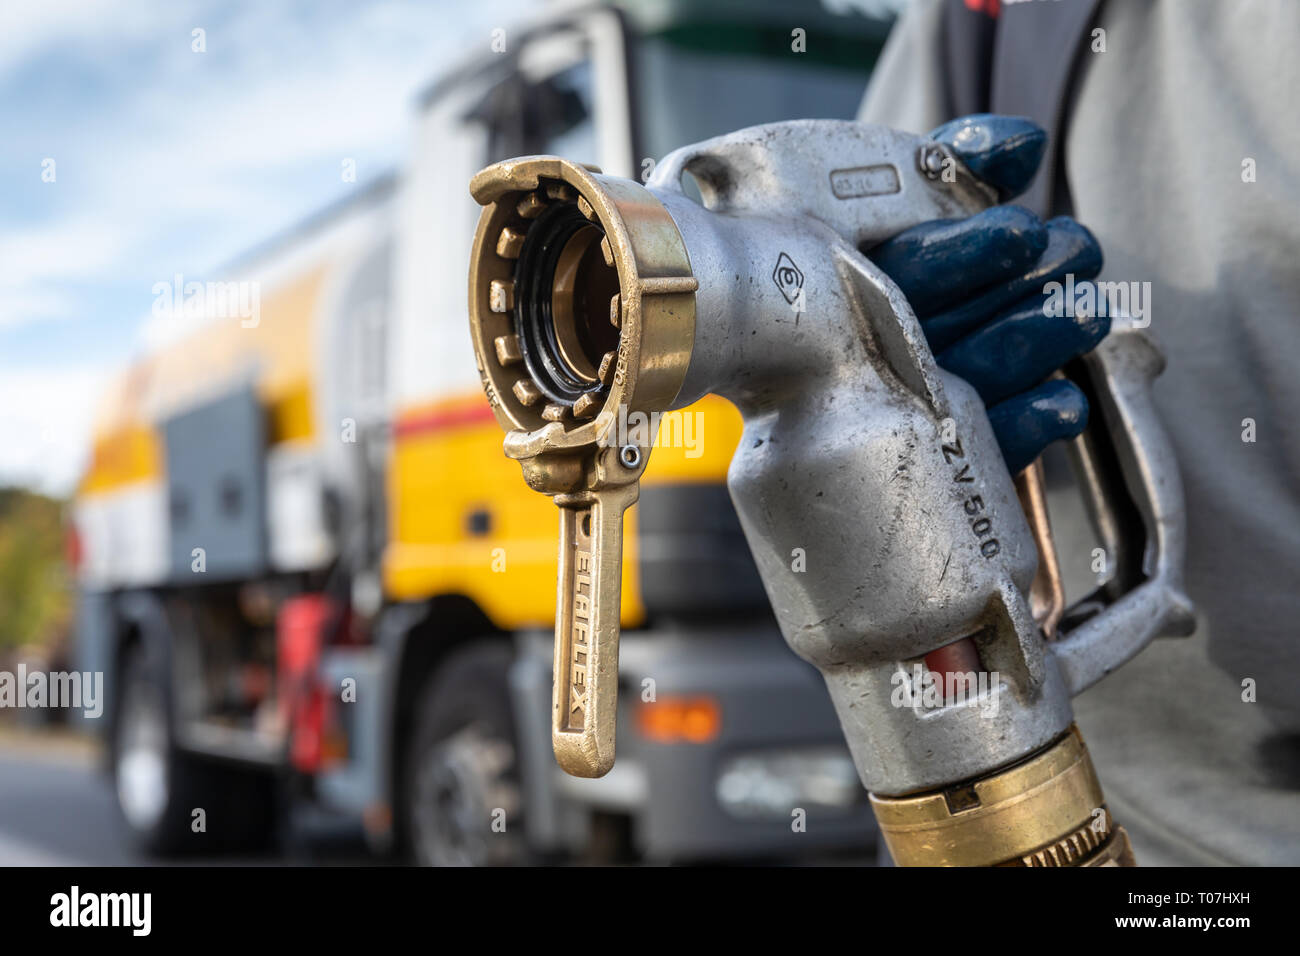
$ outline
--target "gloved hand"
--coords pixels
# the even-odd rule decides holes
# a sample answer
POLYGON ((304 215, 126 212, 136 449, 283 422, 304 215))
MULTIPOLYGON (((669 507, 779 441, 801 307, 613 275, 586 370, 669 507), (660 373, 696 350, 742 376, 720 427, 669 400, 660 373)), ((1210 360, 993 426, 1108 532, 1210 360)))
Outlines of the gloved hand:
MULTIPOLYGON (((1102 252, 1094 237, 1075 220, 1064 216, 1045 223, 1026 209, 1011 205, 995 207, 964 220, 936 220, 918 225, 868 251, 867 255, 900 287, 916 313, 939 365, 969 382, 982 398, 1009 470, 1014 475, 1032 462, 1051 441, 1076 436, 1087 425, 1088 405, 1083 393, 1069 381, 1044 379, 1069 360, 1093 349, 1110 330, 1110 318, 1096 313, 1047 315, 1045 284, 1073 275, 1079 290, 1102 269, 1102 252)), ((976 176, 996 190, 1003 203, 1028 187, 1041 158, 1046 140, 1045 131, 1027 119, 983 114, 953 120, 930 135, 949 146, 976 176)))

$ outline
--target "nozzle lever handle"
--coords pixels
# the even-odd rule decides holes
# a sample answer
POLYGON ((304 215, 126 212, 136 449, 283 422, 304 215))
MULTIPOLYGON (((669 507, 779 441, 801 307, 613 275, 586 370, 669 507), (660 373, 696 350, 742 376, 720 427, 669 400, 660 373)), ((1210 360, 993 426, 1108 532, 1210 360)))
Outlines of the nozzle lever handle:
POLYGON ((580 777, 600 777, 612 767, 615 758, 623 513, 638 499, 639 483, 631 483, 556 497, 561 512, 554 664, 552 740, 557 763, 568 773, 580 777))

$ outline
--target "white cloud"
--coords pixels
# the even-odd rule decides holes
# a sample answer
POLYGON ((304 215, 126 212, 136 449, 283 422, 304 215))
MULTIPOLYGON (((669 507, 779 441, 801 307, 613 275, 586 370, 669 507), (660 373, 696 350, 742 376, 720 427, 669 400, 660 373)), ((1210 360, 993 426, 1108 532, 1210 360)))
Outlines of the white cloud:
POLYGON ((102 365, 81 364, 76 366, 36 369, 0 367, 0 483, 26 484, 52 494, 69 494, 74 487, 89 453, 95 406, 111 379, 112 369, 102 365))
POLYGON ((120 261, 126 238, 121 228, 91 216, 83 215, 77 218, 8 229, 0 232, 0 325, 12 325, 39 319, 64 317, 73 314, 79 306, 78 300, 66 290, 67 282, 111 278, 120 261))
POLYGON ((0 278, 0 327, 9 324, 19 324, 26 321, 61 318, 72 314, 77 307, 77 300, 72 296, 54 289, 39 288, 20 284, 8 284, 0 278))
MULTIPOLYGON (((75 47, 110 48, 125 41, 141 39, 157 28, 159 16, 169 5, 152 5, 119 0, 44 0, 38 3, 25 3, 12 0, 0 6, 0 76, 25 64, 33 57, 54 48, 65 50, 75 47)), ((172 16, 180 12, 179 7, 195 5, 178 5, 171 10, 172 16)))
POLYGON ((111 267, 120 260, 121 227, 89 214, 75 218, 8 230, 0 234, 0 259, 4 264, 6 276, 23 276, 33 279, 77 279, 111 274, 111 267))
POLYGON ((83 102, 48 112, 44 101, 6 102, 0 86, 0 107, 19 114, 35 158, 27 205, 48 212, 28 223, 11 216, 0 224, 0 391, 0 480, 23 478, 56 491, 71 488, 88 448, 93 407, 111 370, 74 363, 35 370, 17 366, 4 338, 22 324, 53 319, 118 325, 147 346, 163 331, 147 326, 153 283, 183 273, 196 279, 347 191, 338 166, 344 158, 356 158, 361 184, 402 159, 414 93, 480 38, 486 47, 488 25, 507 24, 524 5, 518 0, 483 0, 449 18, 446 4, 393 0, 353 5, 200 2, 143 4, 129 0, 0 0, 0 81, 40 56, 68 67, 67 77, 88 77, 83 102), (58 160, 58 182, 39 182, 39 156, 58 160), (190 29, 206 28, 207 53, 190 50, 190 29))
MULTIPOLYGON (((141 274, 141 305, 151 284, 178 271, 199 272, 230 260, 248 245, 277 232, 348 189, 339 175, 344 158, 357 160, 362 183, 400 160, 413 94, 454 51, 459 33, 447 30, 445 10, 433 5, 390 2, 361 7, 346 16, 323 16, 302 26, 274 5, 209 8, 235 12, 220 22, 193 3, 191 16, 171 11, 169 28, 154 22, 151 48, 157 61, 137 64, 141 72, 167 78, 165 82, 139 82, 75 119, 59 160, 59 182, 39 185, 42 198, 78 198, 77 219, 0 227, 0 326, 77 313, 77 303, 62 290, 72 280, 141 274), (189 48, 189 22, 208 22, 208 53, 196 54, 189 48), (284 176, 310 169, 297 188, 284 189, 284 176), (169 29, 176 42, 158 38, 169 29)), ((27 5, 7 4, 2 15, 0 61, 14 64, 56 43, 81 45, 101 61, 124 58, 123 37, 140 38, 146 30, 127 4, 57 0, 49 16, 28 14, 27 5), (50 24, 64 24, 72 33, 65 36, 50 24)), ((483 3, 477 15, 484 22, 513 3, 483 3)))

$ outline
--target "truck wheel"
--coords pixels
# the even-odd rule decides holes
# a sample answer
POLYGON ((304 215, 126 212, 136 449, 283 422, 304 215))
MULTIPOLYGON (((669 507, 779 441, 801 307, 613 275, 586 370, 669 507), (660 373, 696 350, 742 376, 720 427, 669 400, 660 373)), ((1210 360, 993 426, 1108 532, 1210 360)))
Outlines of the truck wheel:
POLYGON ((122 667, 122 695, 112 743, 113 782, 120 815, 138 848, 150 855, 174 856, 192 852, 258 848, 267 844, 274 824, 274 786, 269 775, 255 771, 215 765, 180 751, 174 744, 165 681, 139 646, 129 651, 122 667), (203 809, 203 828, 195 831, 195 809, 203 809))
POLYGON ((421 865, 448 866, 518 865, 529 861, 524 835, 515 732, 506 680, 512 653, 507 644, 478 644, 453 653, 427 680, 416 703, 415 723, 406 756, 403 785, 406 832, 413 857, 421 865))

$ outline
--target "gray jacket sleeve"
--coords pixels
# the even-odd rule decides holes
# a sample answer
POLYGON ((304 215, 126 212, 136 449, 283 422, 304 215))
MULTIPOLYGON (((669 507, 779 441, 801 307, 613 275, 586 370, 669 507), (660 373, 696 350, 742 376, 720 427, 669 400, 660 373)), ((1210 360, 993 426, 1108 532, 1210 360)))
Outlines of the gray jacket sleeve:
POLYGON ((946 72, 943 59, 943 0, 913 0, 891 32, 868 87, 858 114, 859 121, 878 123, 923 135, 952 117, 944 79, 946 72))

